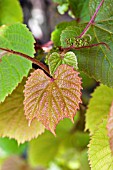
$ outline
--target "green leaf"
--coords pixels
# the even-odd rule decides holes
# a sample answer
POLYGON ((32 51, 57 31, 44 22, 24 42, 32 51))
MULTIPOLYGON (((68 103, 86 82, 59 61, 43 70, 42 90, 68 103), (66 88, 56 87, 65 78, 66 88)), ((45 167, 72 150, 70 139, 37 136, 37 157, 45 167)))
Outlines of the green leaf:
POLYGON ((113 98, 113 89, 103 85, 99 86, 101 87, 97 87, 97 88, 92 95, 92 99, 91 97, 87 112, 86 113, 86 125, 85 129, 87 130, 88 128, 90 131, 92 135, 96 129, 98 124, 102 121, 102 119, 108 115, 111 105, 113 98))
POLYGON ((110 109, 110 113, 108 119, 107 126, 109 139, 110 147, 113 154, 113 101, 110 109))
POLYGON ((58 5, 57 10, 58 8, 58 12, 62 15, 68 10, 69 4, 67 3, 63 3, 62 5, 58 5))
MULTIPOLYGON (((110 6, 111 2, 110 0, 106 1, 105 1, 98 14, 95 22, 90 28, 84 37, 84 38, 88 38, 88 36, 89 34, 91 38, 90 45, 95 44, 103 42, 109 45, 109 46, 111 50, 107 49, 104 45, 100 45, 96 47, 83 49, 77 50, 75 50, 75 53, 78 58, 78 63, 79 69, 83 71, 98 81, 108 86, 113 87, 113 78, 112 80, 113 74, 113 56, 112 58, 113 52, 113 42, 112 44, 113 38, 113 28, 112 30, 113 24, 113 9, 111 5, 110 6), (105 8, 107 11, 111 11, 110 12, 106 12, 105 8)), ((60 31, 61 38, 60 38, 62 47, 66 47, 67 45, 67 41, 65 40, 71 38, 71 40, 73 43, 75 38, 76 39, 84 29, 86 26, 86 24, 80 24, 73 27, 72 28, 69 26, 64 28, 64 29, 61 33, 60 31)), ((90 4, 90 11, 92 16, 93 14, 96 9, 96 8, 100 2, 100 0, 96 1, 93 1, 91 0, 89 4, 90 4)))
MULTIPOLYGON (((49 131, 45 131, 45 133, 44 133, 36 139, 34 139, 29 142, 28 157, 29 162, 31 166, 39 166, 37 165, 47 166, 51 163, 50 162, 54 160, 56 156, 59 151, 60 146, 66 139, 68 135, 69 138, 69 134, 73 126, 73 124, 69 119, 65 119, 59 123, 56 129, 56 133, 57 135, 55 138, 49 131)), ((78 120, 75 120, 75 125, 77 121, 78 120)))
POLYGON ((34 120, 32 125, 29 128, 28 123, 24 115, 23 101, 24 97, 23 93, 25 81, 24 79, 23 82, 14 90, 12 94, 8 96, 4 102, 0 104, 0 136, 2 137, 6 137, 13 138, 17 140, 18 144, 23 143, 32 139, 33 138, 37 137, 39 135, 44 132, 44 126, 40 123, 36 121, 38 120, 34 120))
POLYGON ((7 137, 3 138, 0 138, 0 150, 4 152, 6 157, 7 156, 8 156, 12 154, 20 154, 24 153, 25 149, 27 145, 26 143, 24 144, 22 144, 18 146, 18 144, 16 140, 7 138, 7 137))
POLYGON ((98 127, 98 129, 91 138, 92 138, 89 145, 89 157, 91 168, 91 170, 113 170, 113 157, 112 157, 110 148, 109 143, 109 139, 107 133, 106 125, 107 123, 106 118, 98 127))
POLYGON ((92 78, 89 77, 89 76, 82 72, 80 72, 80 76, 82 79, 82 85, 83 89, 87 89, 87 90, 92 88, 93 87, 97 86, 96 85, 96 81, 92 78))
POLYGON ((68 0, 53 0, 54 3, 57 3, 62 4, 68 2, 68 0))
POLYGON ((89 4, 89 0, 79 0, 81 1, 75 0, 69 0, 69 5, 72 12, 78 20, 79 19, 81 20, 79 21, 87 20, 87 22, 89 18, 90 20, 89 12, 89 8, 88 10, 89 4))
MULTIPOLYGON (((0 101, 4 101, 5 97, 9 94, 11 94, 14 89, 15 89, 19 82, 21 82, 23 77, 28 75, 29 70, 33 67, 32 66, 31 62, 26 59, 19 56, 7 53, 2 57, 2 61, 0 64, 0 101)), ((22 24, 17 23, 10 26, 5 26, 1 27, 0 32, 0 47, 12 50, 26 54, 32 57, 34 56, 34 39, 32 35, 26 27, 26 26, 22 24)))
POLYGON ((68 170, 79 170, 77 169, 82 170, 89 170, 88 159, 87 151, 86 149, 82 151, 78 150, 75 148, 67 148, 67 149, 63 151, 56 157, 56 161, 59 166, 60 164, 60 168, 61 166, 63 170, 65 169, 68 170))
POLYGON ((78 47, 80 47, 88 45, 90 38, 90 37, 86 35, 86 36, 83 37, 85 38, 77 38, 78 34, 79 36, 81 32, 85 25, 79 27, 77 26, 69 26, 63 30, 60 36, 61 46, 65 48, 65 47, 69 47, 73 45, 73 46, 78 47))
POLYGON ((0 25, 7 25, 12 24, 16 22, 22 22, 23 20, 23 15, 22 10, 20 4, 18 0, 12 0, 14 1, 10 0, 0 0, 0 25))
MULTIPOLYGON (((76 54, 78 57, 79 68, 88 74, 92 77, 104 84, 105 84, 108 86, 113 87, 113 56, 113 32, 113 9, 111 5, 111 0, 106 0, 108 1, 105 1, 102 7, 101 7, 94 24, 91 27, 87 33, 88 35, 89 33, 92 37, 92 41, 91 44, 100 43, 100 42, 104 42, 108 44, 111 50, 109 50, 105 47, 101 45, 97 47, 81 50, 76 52, 76 54)), ((90 10, 91 14, 93 14, 97 6, 100 2, 100 0, 96 1, 91 0, 90 3, 90 10)))
POLYGON ((65 118, 70 118, 73 122, 73 119, 76 113, 77 109, 79 109, 79 105, 81 102, 81 88, 82 90, 81 83, 81 78, 77 75, 80 74, 71 67, 64 64, 59 66, 52 78, 48 77, 43 71, 39 69, 33 72, 29 78, 25 86, 24 95, 25 95, 24 106, 25 113, 26 117, 29 121, 29 125, 32 121, 32 120, 36 118, 39 121, 44 125, 46 129, 50 130, 54 135, 55 133, 55 128, 59 121, 65 118))
POLYGON ((80 147, 80 149, 83 148, 84 148, 88 145, 89 141, 89 134, 87 133, 82 132, 78 131, 76 132, 74 133, 76 134, 72 134, 70 139, 73 139, 71 141, 73 145, 73 147, 77 147, 79 149, 80 147))
POLYGON ((56 29, 52 32, 51 36, 51 39, 54 43, 55 46, 61 46, 60 37, 60 36, 62 32, 67 26, 76 25, 76 21, 72 21, 70 22, 63 22, 59 24, 54 28, 56 29))
POLYGON ((28 152, 29 160, 30 165, 35 166, 41 165, 46 166, 47 166, 49 162, 53 160, 58 151, 59 143, 59 142, 58 138, 56 138, 48 131, 45 132, 45 133, 38 137, 38 138, 31 141, 30 140, 29 148, 28 152))
POLYGON ((50 73, 52 76, 58 67, 59 66, 62 64, 66 64, 74 67, 76 71, 78 68, 78 66, 77 59, 74 53, 70 51, 71 52, 68 52, 64 54, 62 53, 60 54, 56 52, 54 52, 49 56, 48 63, 50 71, 50 73))

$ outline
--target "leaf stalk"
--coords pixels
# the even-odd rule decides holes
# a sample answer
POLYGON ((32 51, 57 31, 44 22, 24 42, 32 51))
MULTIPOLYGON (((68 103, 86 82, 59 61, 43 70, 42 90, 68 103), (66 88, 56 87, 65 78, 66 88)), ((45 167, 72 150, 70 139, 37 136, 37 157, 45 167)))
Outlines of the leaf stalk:
POLYGON ((29 60, 33 63, 37 65, 41 68, 48 74, 50 75, 48 67, 41 62, 36 59, 33 58, 25 54, 11 50, 3 48, 0 48, 0 50, 1 50, 5 51, 11 54, 15 54, 25 58, 29 60))
POLYGON ((89 22, 83 31, 79 36, 78 38, 82 38, 86 33, 87 32, 94 21, 97 15, 97 14, 99 11, 104 2, 104 0, 102 0, 99 5, 96 9, 95 13, 94 14, 89 22))

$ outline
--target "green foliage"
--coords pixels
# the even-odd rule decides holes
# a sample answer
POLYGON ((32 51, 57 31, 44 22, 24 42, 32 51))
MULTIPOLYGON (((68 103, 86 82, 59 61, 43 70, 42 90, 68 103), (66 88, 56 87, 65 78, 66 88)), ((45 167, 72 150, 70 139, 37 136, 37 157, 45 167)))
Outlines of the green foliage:
POLYGON ((92 78, 91 78, 83 72, 80 72, 80 76, 82 79, 82 85, 83 89, 89 89, 96 86, 96 81, 92 78))
POLYGON ((107 116, 110 110, 111 104, 113 100, 113 89, 103 85, 99 86, 101 87, 97 87, 97 88, 93 94, 92 93, 92 97, 89 104, 88 109, 86 113, 86 130, 89 129, 92 135, 96 129, 98 124, 102 121, 103 118, 107 116))
POLYGON ((89 43, 89 37, 87 36, 85 37, 84 35, 84 38, 76 38, 82 31, 83 28, 81 26, 80 28, 75 26, 70 26, 68 27, 64 30, 62 32, 60 36, 61 46, 65 48, 66 47, 72 46, 72 45, 76 47, 78 47, 87 46, 89 43))
MULTIPOLYGON (((105 2, 104 2, 103 6, 100 10, 98 14, 98 16, 94 24, 90 28, 88 32, 86 33, 91 36, 91 40, 90 45, 92 44, 96 44, 102 42, 104 42, 108 44, 111 50, 109 50, 105 47, 102 45, 95 47, 86 49, 76 50, 75 53, 77 55, 78 59, 78 63, 79 69, 85 72, 90 76, 94 78, 98 81, 111 87, 113 87, 113 81, 112 77, 113 69, 113 56, 112 58, 113 50, 113 45, 112 41, 113 37, 112 25, 113 21, 112 17, 113 13, 113 9, 111 5, 108 5, 112 2, 109 0, 105 2), (111 12, 106 13, 106 9, 111 12)), ((67 25, 66 28, 64 24, 60 24, 56 29, 57 30, 53 32, 52 37, 53 42, 54 40, 55 45, 60 45, 60 44, 64 47, 68 46, 67 45, 66 39, 73 37, 72 40, 73 42, 73 39, 80 35, 80 34, 83 30, 85 28, 86 24, 74 25, 76 26, 71 28, 71 27, 67 25), (58 35, 57 39, 55 39, 57 32, 58 34, 58 35)), ((97 4, 97 1, 90 1, 90 12, 94 12, 96 8, 100 1, 97 4)), ((73 25, 73 23, 69 23, 71 24, 73 25)))
POLYGON ((69 4, 67 3, 63 3, 63 4, 58 6, 57 9, 58 7, 58 11, 60 14, 64 14, 68 9, 69 4))
MULTIPOLYGON (((73 161, 73 165, 75 160, 76 163, 78 161, 76 159, 72 160, 75 155, 76 158, 79 151, 78 152, 75 148, 79 145, 79 147, 80 149, 86 147, 87 143, 88 145, 89 138, 87 134, 82 135, 80 132, 74 133, 76 134, 71 134, 71 131, 73 127, 73 124, 67 119, 65 119, 59 123, 56 130, 56 135, 58 136, 54 137, 50 132, 47 131, 36 139, 33 139, 29 144, 28 157, 29 155, 29 161, 32 166, 42 165, 46 167, 52 162, 54 161, 58 163, 58 165, 64 163, 62 162, 66 163, 65 166, 68 166, 68 163, 70 166, 70 160, 73 161), (74 153, 70 155, 69 155, 69 150, 70 150, 74 153), (68 156, 69 159, 67 161, 67 156, 68 156), (85 141, 82 143, 83 139, 85 141), (66 156, 62 156, 64 155, 68 155, 66 156), (78 143, 78 145, 77 144, 75 143, 78 143), (68 152, 67 150, 68 147, 68 152)), ((87 155, 85 155, 86 160, 85 164, 87 161, 87 155)), ((85 151, 84 149, 80 154, 82 155, 82 152, 86 152, 85 151)), ((80 160, 79 160, 78 159, 80 166, 81 160, 80 160)), ((75 125, 77 122, 77 120, 75 120, 75 125)), ((79 158, 80 159, 80 157, 81 156, 78 156, 79 158)), ((86 164, 85 166, 87 166, 86 164)), ((81 158, 82 159, 83 157, 81 158)))
POLYGON ((48 63, 50 71, 50 74, 53 75, 58 67, 59 66, 62 64, 66 64, 74 67, 76 71, 78 68, 78 66, 77 59, 74 53, 70 51, 71 52, 64 53, 58 54, 60 53, 54 52, 50 55, 48 59, 48 63))
POLYGON ((12 4, 12 0, 0 0, 0 25, 6 25, 13 24, 17 22, 22 22, 23 20, 23 15, 21 7, 18 0, 13 0, 13 2, 12 4))
POLYGON ((74 16, 78 19, 83 20, 81 21, 87 20, 88 21, 90 19, 88 6, 89 2, 89 0, 79 0, 81 1, 75 0, 69 0, 69 5, 72 12, 74 16))
MULTIPOLYGON (((89 170, 86 145, 87 146, 89 142, 89 137, 88 133, 83 133, 85 114, 86 112, 86 130, 89 130, 91 137, 88 151, 91 170, 113 170, 113 158, 112 154, 113 148, 113 88, 113 73, 113 13, 112 0, 63 0, 53 0, 56 4, 59 11, 62 15, 66 12, 73 17, 75 17, 74 21, 61 23, 57 25, 51 36, 53 43, 50 41, 43 45, 36 44, 36 57, 33 59, 35 53, 34 46, 35 40, 31 33, 24 24, 21 24, 23 16, 19 1, 4 0, 0 2, 0 9, 1 13, 0 18, 0 78, 0 135, 0 162, 8 156, 15 154, 22 155, 27 144, 18 146, 16 145, 28 141, 29 148, 27 152, 28 163, 36 169, 40 166, 47 168, 50 170, 56 168, 60 170, 89 170), (32 63, 37 64, 40 69, 35 70, 28 79, 23 79, 24 76, 28 76, 29 71, 32 67, 32 63), (94 90, 97 84, 96 80, 102 84, 94 90), (83 78, 83 91, 81 84, 81 79, 78 75, 83 78), (94 91, 91 100, 89 94, 94 91), (44 133, 45 128, 51 131, 53 134, 48 131, 44 133), (60 121, 65 118, 70 118, 72 122, 67 119, 60 121), (81 96, 81 89, 84 95, 81 96), (79 108, 79 113, 75 114, 79 108), (93 77, 95 80, 88 78, 93 77), (40 61, 43 57, 44 61, 40 61), (79 72, 75 70, 79 68, 79 72), (84 103, 80 105, 82 103, 81 97, 84 103), (85 72, 89 77, 84 74, 85 72), (56 138, 52 135, 56 135, 56 138)), ((22 158, 10 156, 4 163, 2 169, 20 169, 33 170, 22 158)))
POLYGON ((68 0, 53 0, 53 2, 61 4, 68 2, 68 0))
POLYGON ((19 147, 17 141, 13 139, 10 139, 6 137, 4 138, 0 138, 0 150, 4 152, 5 156, 8 156, 12 154, 19 154, 19 155, 23 153, 24 153, 25 149, 27 145, 27 143, 19 145, 19 147))
POLYGON ((57 25, 54 31, 53 31, 51 35, 51 39, 54 43, 55 46, 60 46, 61 44, 60 40, 60 36, 62 32, 67 26, 69 26, 73 25, 71 26, 76 25, 76 21, 72 21, 70 22, 63 22, 57 25))
POLYGON ((98 129, 91 138, 92 138, 89 146, 89 156, 91 168, 91 170, 98 170, 96 169, 103 170, 109 170, 107 169, 112 170, 113 168, 113 157, 112 157, 110 148, 109 143, 109 139, 107 133, 106 125, 107 123, 106 119, 101 122, 101 123, 98 127, 98 129))
MULTIPOLYGON (((28 73, 32 66, 30 61, 27 60, 19 56, 13 54, 5 53, 1 63, 0 64, 0 101, 4 101, 5 97, 9 94, 11 94, 14 89, 15 89, 19 82, 21 82, 23 77, 28 75, 28 73)), ((17 23, 10 26, 5 26, 1 27, 0 32, 0 48, 4 48, 12 50, 26 54, 32 57, 34 56, 34 39, 32 35, 26 27, 25 25, 18 23, 17 23)))
POLYGON ((59 166, 61 166, 63 170, 65 169, 70 170, 74 170, 72 169, 77 170, 79 170, 77 169, 82 170, 86 169, 84 170, 88 170, 90 169, 88 164, 87 151, 88 150, 79 151, 74 148, 68 148, 70 149, 66 149, 66 151, 62 151, 62 153, 59 153, 58 157, 56 159, 57 163, 61 165, 59 166))
POLYGON ((58 139, 57 139, 48 131, 45 132, 45 133, 38 137, 38 138, 31 141, 30 142, 29 150, 28 153, 29 157, 29 161, 32 166, 43 165, 43 166, 47 166, 49 162, 53 160, 55 155, 56 155, 57 151, 58 151, 59 143, 58 139))
POLYGON ((59 13, 62 14, 63 14, 68 11, 68 13, 72 18, 76 18, 79 22, 79 19, 83 21, 85 20, 89 20, 90 19, 88 6, 89 2, 89 0, 80 0, 82 1, 74 0, 52 0, 56 3, 59 4, 57 7, 59 13))
POLYGON ((36 139, 34 139, 31 141, 30 141, 28 153, 30 164, 33 166, 41 165, 46 166, 54 159, 58 151, 58 148, 60 144, 61 139, 63 140, 69 131, 69 129, 70 131, 73 125, 72 122, 67 119, 64 119, 64 120, 60 122, 56 130, 56 132, 57 136, 55 138, 49 131, 45 131, 45 133, 44 133, 36 139))
POLYGON ((0 104, 0 136, 2 137, 6 137, 13 138, 17 140, 18 144, 23 143, 26 141, 28 141, 35 137, 36 137, 40 134, 44 132, 44 126, 38 122, 34 120, 32 125, 29 128, 28 123, 24 115, 23 100, 24 98, 23 93, 25 82, 25 80, 23 80, 23 82, 14 90, 12 94, 7 97, 4 102, 0 104))

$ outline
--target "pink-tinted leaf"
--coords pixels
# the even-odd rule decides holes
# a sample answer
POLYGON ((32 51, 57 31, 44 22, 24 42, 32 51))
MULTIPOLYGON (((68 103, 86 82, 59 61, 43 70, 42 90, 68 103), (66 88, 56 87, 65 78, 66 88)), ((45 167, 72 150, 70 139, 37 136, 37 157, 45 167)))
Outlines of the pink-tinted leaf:
POLYGON ((110 109, 110 113, 108 119, 107 127, 108 131, 108 135, 110 139, 109 143, 110 141, 110 147, 113 154, 113 101, 110 109))
POLYGON ((43 71, 39 69, 32 73, 30 77, 29 77, 25 87, 24 96, 25 94, 24 106, 26 118, 29 120, 29 125, 34 118, 35 118, 39 120, 44 126, 54 134, 56 133, 54 131, 58 122, 64 118, 70 118, 73 122, 73 118, 75 115, 78 108, 79 110, 79 103, 81 103, 81 88, 82 90, 81 83, 81 79, 78 75, 79 73, 73 69, 74 68, 66 65, 60 65, 53 76, 53 78, 48 77, 43 71))

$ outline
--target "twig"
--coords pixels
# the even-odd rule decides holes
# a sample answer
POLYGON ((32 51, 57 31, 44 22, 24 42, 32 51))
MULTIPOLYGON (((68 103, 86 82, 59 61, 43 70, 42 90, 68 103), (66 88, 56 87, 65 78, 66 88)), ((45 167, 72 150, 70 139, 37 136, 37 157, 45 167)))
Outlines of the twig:
POLYGON ((96 10, 94 14, 89 22, 81 34, 80 34, 78 38, 82 38, 88 30, 91 25, 94 21, 97 15, 97 14, 104 2, 104 0, 102 0, 96 10))
POLYGON ((89 46, 74 47, 76 46, 65 47, 67 48, 59 47, 60 52, 61 51, 68 51, 74 49, 74 50, 78 50, 86 48, 90 48, 95 47, 101 45, 103 45, 110 50, 110 48, 106 43, 102 42, 100 42, 100 43, 88 45, 89 46))
POLYGON ((2 50, 9 53, 18 55, 25 58, 29 60, 33 63, 37 65, 41 68, 48 74, 50 74, 49 71, 48 67, 41 62, 25 54, 11 50, 3 48, 0 48, 0 50, 2 50))
POLYGON ((41 45, 36 43, 35 46, 35 50, 37 51, 41 49, 45 52, 49 52, 51 50, 53 43, 52 41, 48 41, 47 43, 41 45))

